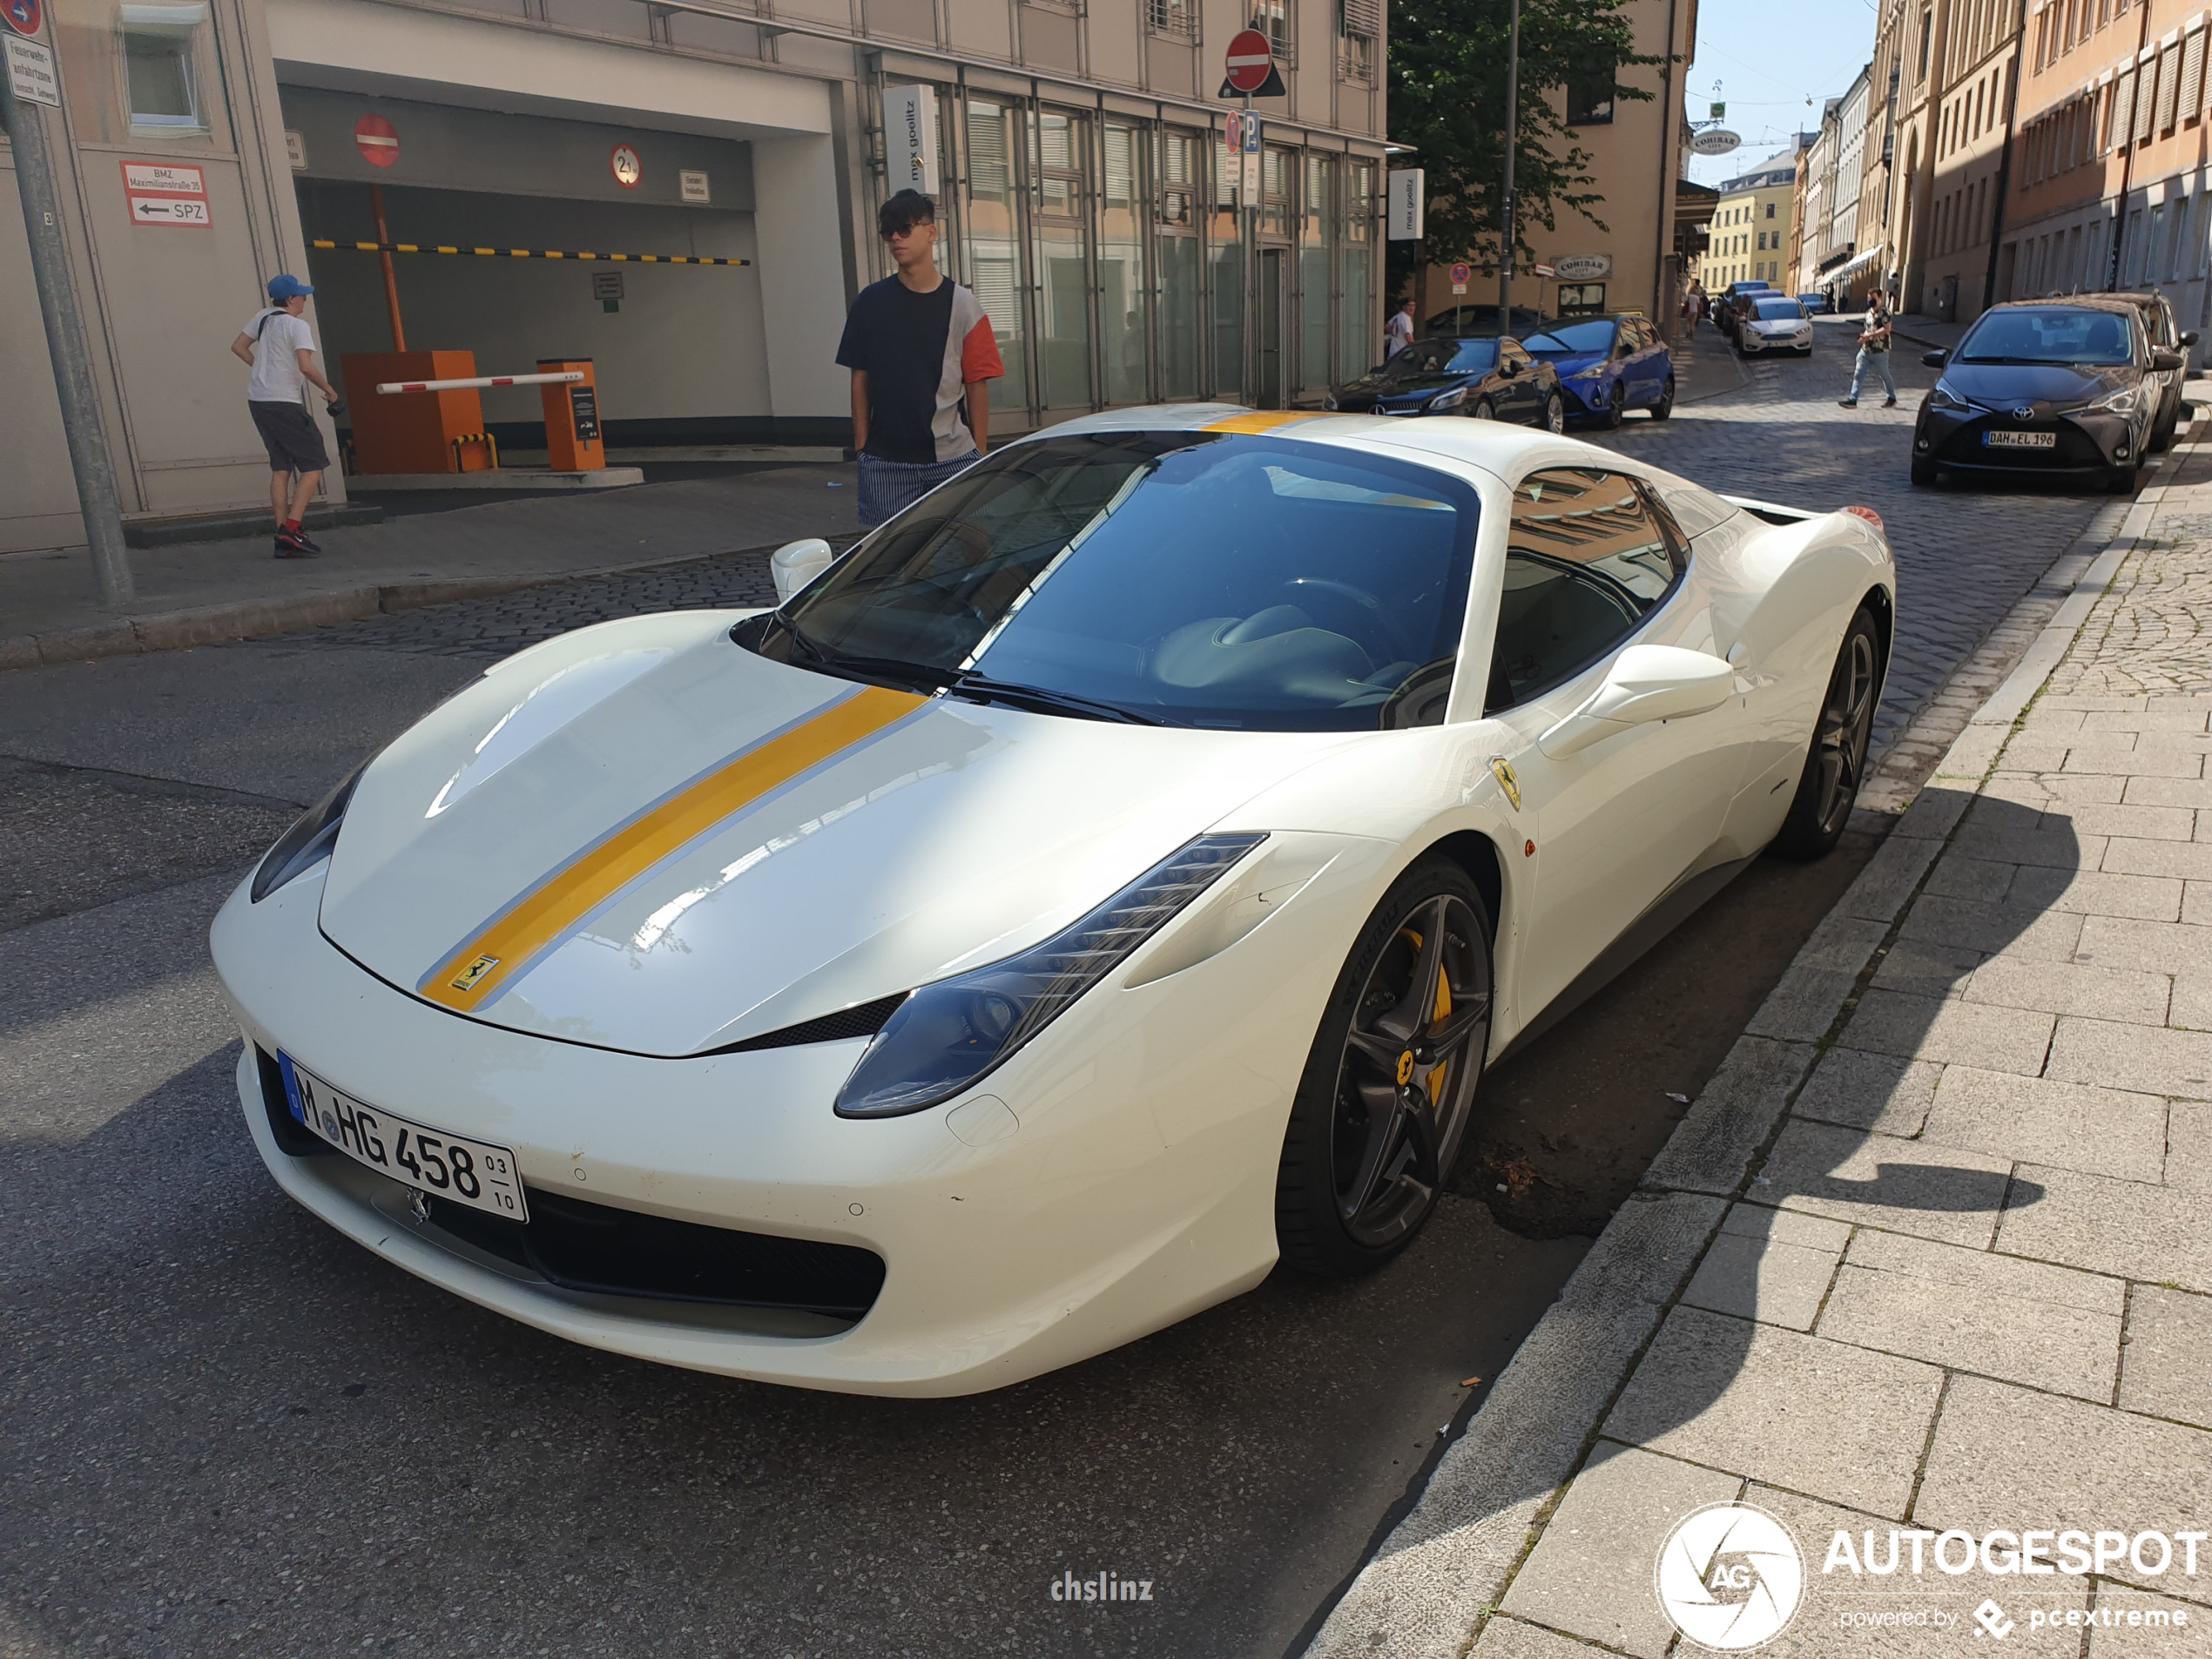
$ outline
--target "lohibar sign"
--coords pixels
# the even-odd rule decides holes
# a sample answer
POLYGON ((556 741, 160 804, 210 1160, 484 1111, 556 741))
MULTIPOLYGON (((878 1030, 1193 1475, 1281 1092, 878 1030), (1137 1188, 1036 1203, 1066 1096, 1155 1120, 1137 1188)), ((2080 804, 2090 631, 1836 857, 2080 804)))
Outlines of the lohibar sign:
POLYGON ((120 162, 130 219, 134 225, 210 228, 211 225, 204 168, 193 165, 126 161, 120 162))

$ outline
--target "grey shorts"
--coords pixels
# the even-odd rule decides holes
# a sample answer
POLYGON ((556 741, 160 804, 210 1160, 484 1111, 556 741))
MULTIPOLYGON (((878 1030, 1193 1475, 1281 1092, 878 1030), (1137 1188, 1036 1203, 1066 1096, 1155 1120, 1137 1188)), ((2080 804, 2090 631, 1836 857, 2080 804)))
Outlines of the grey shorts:
POLYGON ((272 472, 304 474, 327 469, 329 462, 321 433, 304 407, 298 404, 249 401, 249 411, 266 447, 272 472))
POLYGON ((858 518, 863 526, 870 529, 886 523, 944 482, 960 474, 981 457, 973 448, 968 455, 948 462, 922 464, 889 462, 862 452, 858 460, 858 518))

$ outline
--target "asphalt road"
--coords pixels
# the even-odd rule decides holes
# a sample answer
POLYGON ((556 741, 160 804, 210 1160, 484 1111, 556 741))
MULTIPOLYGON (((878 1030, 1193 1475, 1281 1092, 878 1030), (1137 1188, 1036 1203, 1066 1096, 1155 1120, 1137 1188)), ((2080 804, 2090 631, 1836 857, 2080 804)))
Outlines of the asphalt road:
MULTIPOLYGON (((668 604, 731 603, 759 590, 758 566, 725 560, 685 576, 577 584, 275 641, 0 676, 0 1656, 458 1654, 1276 1656, 1286 1650, 1353 1569, 1441 1440, 1509 1357, 1793 953, 1874 843, 1862 835, 1819 866, 1763 863, 1582 1011, 1492 1076, 1455 1190, 1413 1251, 1367 1284, 1322 1286, 1287 1274, 1170 1331, 1054 1376, 968 1401, 887 1402, 810 1394, 659 1369, 570 1345, 457 1302, 356 1250, 279 1195, 249 1148, 231 1082, 237 1041, 206 962, 205 925, 238 876, 301 804, 499 652, 597 615, 668 604), (1152 1602, 1076 1608, 1049 1599, 1055 1579, 1106 1571, 1153 1581, 1152 1602)), ((1947 602, 1938 546, 1968 541, 1988 502, 1949 494, 1905 503, 1930 554, 1909 592, 1971 623, 1993 580, 2027 582, 2070 533, 2072 507, 2016 514, 2004 568, 1962 567, 1947 602)), ((1737 455, 1759 431, 1724 398, 1619 438, 1737 455)), ((1873 421, 1820 435, 1821 469, 1871 477, 1898 435, 1873 421)), ((1803 500, 1819 478, 1774 478, 1757 493, 1803 500)), ((1945 639, 1917 643, 1916 671, 1940 672, 1945 639)))

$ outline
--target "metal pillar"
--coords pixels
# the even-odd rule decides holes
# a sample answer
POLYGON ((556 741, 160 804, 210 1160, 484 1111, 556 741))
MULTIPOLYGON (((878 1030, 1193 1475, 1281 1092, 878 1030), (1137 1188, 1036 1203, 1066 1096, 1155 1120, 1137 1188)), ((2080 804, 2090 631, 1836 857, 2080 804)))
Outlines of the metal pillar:
POLYGON ((41 109, 16 99, 0 75, 0 119, 12 146, 30 253, 78 499, 104 605, 120 607, 134 598, 134 586, 122 530, 116 484, 79 309, 69 270, 57 192, 41 109))
POLYGON ((1501 225, 1500 330, 1501 338, 1511 334, 1510 296, 1517 239, 1515 233, 1514 165, 1517 145, 1517 105, 1518 46, 1521 11, 1520 0, 1511 2, 1505 137, 1506 140, 1501 225))

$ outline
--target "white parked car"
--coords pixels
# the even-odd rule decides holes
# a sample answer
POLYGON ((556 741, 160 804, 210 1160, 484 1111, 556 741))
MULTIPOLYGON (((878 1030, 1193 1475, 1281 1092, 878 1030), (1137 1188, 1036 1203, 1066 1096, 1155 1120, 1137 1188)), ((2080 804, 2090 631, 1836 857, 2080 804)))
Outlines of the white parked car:
POLYGON ((1809 357, 1814 346, 1814 325, 1803 302, 1790 295, 1777 295, 1753 299, 1737 330, 1738 348, 1746 354, 1788 349, 1809 357))
POLYGON ((1486 1064, 1600 984, 1771 842, 1808 857, 1833 846, 1852 806, 1892 631, 1895 570, 1878 520, 1736 502, 1608 450, 1501 424, 1175 407, 1093 415, 1007 445, 829 564, 826 546, 792 549, 777 570, 797 590, 774 612, 682 611, 588 627, 503 661, 401 736, 289 830, 216 920, 212 952, 246 1039, 237 1079, 255 1146, 283 1190, 370 1251, 489 1308, 595 1346, 715 1372, 860 1393, 943 1396, 995 1387, 1096 1354, 1252 1287, 1278 1263, 1349 1276, 1388 1262, 1429 1217, 1467 1130, 1486 1064))

